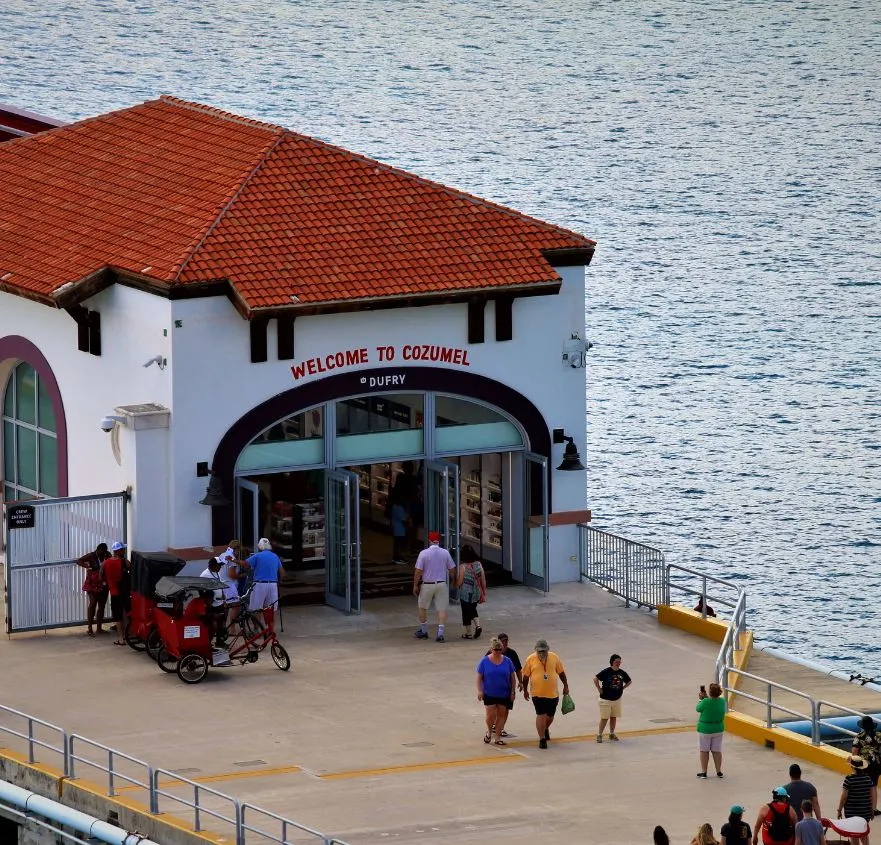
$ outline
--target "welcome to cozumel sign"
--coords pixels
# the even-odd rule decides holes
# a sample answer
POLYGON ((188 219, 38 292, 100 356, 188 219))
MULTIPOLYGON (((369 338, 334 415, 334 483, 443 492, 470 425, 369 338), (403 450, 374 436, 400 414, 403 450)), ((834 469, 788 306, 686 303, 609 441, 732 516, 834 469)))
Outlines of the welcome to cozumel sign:
POLYGON ((349 349, 307 359, 293 365, 291 371, 295 381, 311 376, 349 367, 379 362, 390 363, 399 360, 406 361, 420 361, 452 364, 469 368, 472 364, 468 359, 468 350, 463 348, 426 344, 408 344, 399 348, 395 346, 376 346, 373 351, 365 347, 349 349))

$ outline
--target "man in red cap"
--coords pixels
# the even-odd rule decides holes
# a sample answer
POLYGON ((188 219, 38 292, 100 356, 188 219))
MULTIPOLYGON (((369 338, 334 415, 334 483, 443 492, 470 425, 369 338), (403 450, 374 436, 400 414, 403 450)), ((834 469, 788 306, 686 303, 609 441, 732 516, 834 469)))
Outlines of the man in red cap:
POLYGON ((438 617, 437 642, 444 642, 444 629, 449 599, 448 575, 456 568, 456 564, 447 550, 440 545, 440 534, 433 530, 428 536, 430 545, 419 553, 415 566, 413 592, 418 598, 418 614, 420 627, 413 635, 419 639, 428 639, 427 626, 427 611, 433 601, 438 617))

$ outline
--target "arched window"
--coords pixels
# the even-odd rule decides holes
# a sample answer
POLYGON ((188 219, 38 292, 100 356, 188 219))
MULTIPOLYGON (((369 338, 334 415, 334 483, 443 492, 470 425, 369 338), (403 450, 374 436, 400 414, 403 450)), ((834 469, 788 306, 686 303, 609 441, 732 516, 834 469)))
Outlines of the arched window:
POLYGON ((3 404, 3 499, 8 501, 58 496, 58 450, 55 415, 49 395, 33 367, 26 363, 20 363, 13 370, 5 389, 3 404))

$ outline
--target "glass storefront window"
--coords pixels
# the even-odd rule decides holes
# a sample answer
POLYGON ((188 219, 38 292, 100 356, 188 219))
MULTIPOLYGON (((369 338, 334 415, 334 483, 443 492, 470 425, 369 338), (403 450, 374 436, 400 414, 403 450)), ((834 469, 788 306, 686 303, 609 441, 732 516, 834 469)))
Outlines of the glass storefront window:
POLYGON ((291 416, 274 424, 259 435, 244 449, 239 458, 236 469, 239 473, 252 472, 262 470, 320 464, 324 463, 324 407, 320 406, 291 416))
POLYGON ((465 452, 519 448, 524 445, 520 430, 508 418, 492 408, 461 398, 439 394, 435 397, 436 417, 435 447, 438 453, 459 454, 465 452))
POLYGON ((336 448, 338 462, 348 464, 362 464, 381 459, 398 458, 421 455, 424 449, 424 395, 420 394, 393 394, 378 396, 353 397, 336 403, 336 448))

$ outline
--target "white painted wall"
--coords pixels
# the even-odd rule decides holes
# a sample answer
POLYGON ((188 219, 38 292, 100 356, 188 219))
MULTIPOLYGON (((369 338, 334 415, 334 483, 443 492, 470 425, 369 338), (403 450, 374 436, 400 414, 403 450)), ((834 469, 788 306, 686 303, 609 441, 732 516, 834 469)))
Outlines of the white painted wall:
MULTIPOLYGON (((157 432, 122 432, 122 468, 113 461, 108 436, 99 429, 98 420, 118 406, 153 402, 171 409, 164 467, 158 460, 149 465, 149 487, 155 490, 158 472, 167 472, 166 497, 138 498, 137 510, 144 512, 137 540, 154 548, 200 546, 210 541, 210 510, 198 503, 205 493, 206 479, 196 477, 196 462, 210 461, 224 432, 252 407, 296 385, 288 362, 275 360, 275 322, 270 323, 269 362, 250 364, 249 327, 225 297, 171 301, 117 285, 93 297, 86 306, 101 312, 103 355, 96 357, 76 350, 76 325, 68 315, 8 294, 0 294, 0 335, 23 334, 43 351, 59 380, 68 421, 71 495, 107 492, 138 485, 138 473, 147 473, 146 450, 137 450, 134 438, 150 435, 155 455, 157 432), (168 359, 168 369, 141 366, 156 354, 168 359)), ((530 399, 545 416, 549 429, 562 428, 574 438, 583 460, 586 455, 585 371, 562 364, 562 346, 573 330, 584 336, 584 267, 561 268, 564 281, 559 295, 514 300, 514 340, 496 343, 493 305, 486 307, 486 342, 468 346, 466 304, 297 318, 294 345, 299 360, 360 346, 368 347, 372 358, 365 368, 419 366, 420 362, 379 363, 374 349, 379 345, 434 344, 467 348, 471 372, 501 381, 530 399)), ((576 551, 574 527, 551 529, 552 580, 577 579, 577 565, 568 560, 576 551)), ((586 474, 553 472, 554 511, 586 508, 586 474)), ((553 447, 554 467, 562 460, 563 446, 553 447)), ((430 363, 426 365, 465 369, 453 364, 430 363)), ((317 375, 295 382, 300 385, 323 376, 317 375)))

